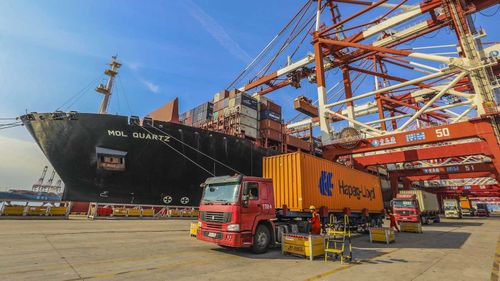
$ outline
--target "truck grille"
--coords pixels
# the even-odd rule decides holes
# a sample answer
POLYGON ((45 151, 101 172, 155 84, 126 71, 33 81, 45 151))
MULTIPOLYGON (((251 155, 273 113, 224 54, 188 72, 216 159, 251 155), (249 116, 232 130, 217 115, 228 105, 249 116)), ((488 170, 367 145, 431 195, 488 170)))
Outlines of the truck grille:
POLYGON ((405 210, 399 210, 395 212, 396 214, 403 215, 409 215, 413 214, 413 211, 405 210))
POLYGON ((222 229, 222 224, 214 223, 206 223, 206 227, 208 228, 217 229, 222 229))
POLYGON ((230 221, 231 219, 231 213, 229 212, 215 212, 203 211, 205 212, 201 212, 201 217, 203 221, 210 222, 218 222, 225 223, 230 221))

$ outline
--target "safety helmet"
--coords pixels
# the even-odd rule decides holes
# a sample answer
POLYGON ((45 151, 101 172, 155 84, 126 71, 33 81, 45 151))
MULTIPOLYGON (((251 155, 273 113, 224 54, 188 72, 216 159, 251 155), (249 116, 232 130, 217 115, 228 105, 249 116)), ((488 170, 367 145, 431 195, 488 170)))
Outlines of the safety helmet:
POLYGON ((315 210, 316 209, 314 205, 312 205, 308 208, 311 210, 315 210))

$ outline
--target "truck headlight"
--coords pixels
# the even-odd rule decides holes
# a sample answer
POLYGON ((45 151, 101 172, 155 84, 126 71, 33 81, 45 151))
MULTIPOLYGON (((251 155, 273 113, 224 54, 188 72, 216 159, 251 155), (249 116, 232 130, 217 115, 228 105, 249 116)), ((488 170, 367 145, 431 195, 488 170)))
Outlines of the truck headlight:
POLYGON ((239 231, 240 227, 240 225, 238 224, 230 224, 228 225, 227 226, 227 231, 239 231))

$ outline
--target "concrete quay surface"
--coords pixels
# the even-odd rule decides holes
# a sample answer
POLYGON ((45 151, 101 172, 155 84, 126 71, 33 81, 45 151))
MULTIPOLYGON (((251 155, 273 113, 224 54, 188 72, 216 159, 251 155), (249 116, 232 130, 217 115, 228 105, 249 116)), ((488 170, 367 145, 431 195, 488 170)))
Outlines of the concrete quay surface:
POLYGON ((255 255, 245 250, 224 249, 211 244, 201 242, 189 236, 190 220, 102 220, 92 221, 82 218, 72 218, 68 220, 0 220, 0 280, 254 280, 385 280, 476 280, 498 280, 498 263, 500 259, 500 217, 453 220, 443 219, 441 223, 424 226, 424 233, 397 233, 395 244, 370 244, 368 234, 353 238, 354 255, 355 263, 341 265, 339 261, 325 261, 321 258, 311 261, 291 256, 283 256, 278 247, 263 255, 255 255))

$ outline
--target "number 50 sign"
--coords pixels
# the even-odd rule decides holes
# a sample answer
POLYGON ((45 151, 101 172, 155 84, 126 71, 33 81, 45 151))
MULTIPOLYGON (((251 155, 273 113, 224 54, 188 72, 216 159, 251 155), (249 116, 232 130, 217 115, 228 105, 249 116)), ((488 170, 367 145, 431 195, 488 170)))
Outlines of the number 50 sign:
POLYGON ((436 133, 436 137, 439 138, 451 136, 450 135, 449 129, 445 127, 445 128, 436 129, 435 131, 436 133))

